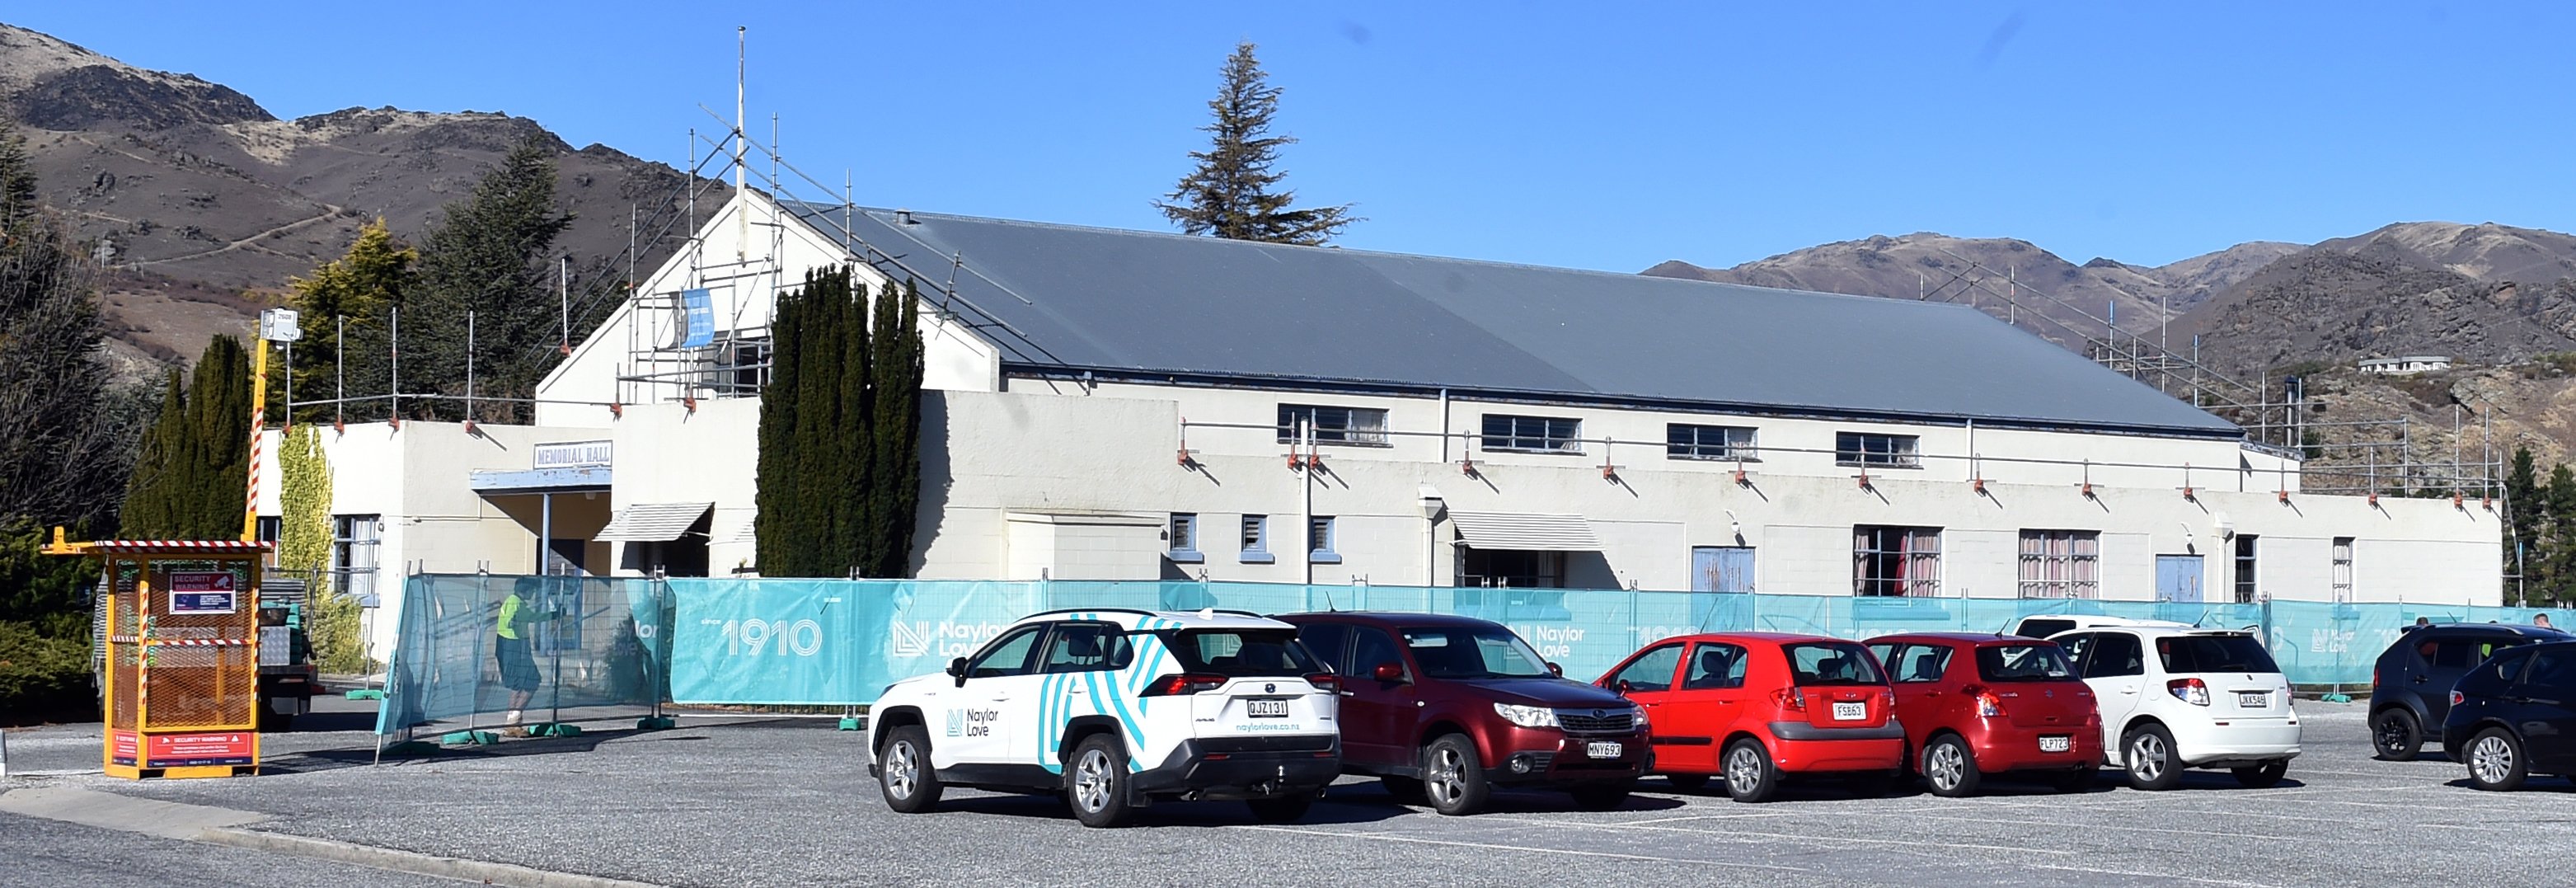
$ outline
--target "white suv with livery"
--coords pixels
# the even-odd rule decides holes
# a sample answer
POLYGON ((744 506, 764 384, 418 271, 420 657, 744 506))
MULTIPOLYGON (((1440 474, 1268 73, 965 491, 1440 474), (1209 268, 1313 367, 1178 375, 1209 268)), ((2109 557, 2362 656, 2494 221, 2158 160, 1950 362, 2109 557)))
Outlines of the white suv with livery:
POLYGON ((1298 819, 1341 771, 1336 677, 1299 644, 1291 625, 1240 611, 1163 612, 1113 609, 1078 609, 1038 613, 1015 622, 971 656, 954 659, 945 673, 916 677, 889 686, 870 712, 870 769, 891 809, 908 814, 931 810, 947 787, 1061 795, 1086 826, 1115 826, 1154 800, 1246 800, 1257 819, 1274 823, 1298 819))
POLYGON ((2226 768, 2245 786, 2259 788, 2276 785, 2300 751, 2301 731, 2287 680, 2258 639, 2248 632, 2153 625, 2106 625, 2052 634, 2097 700, 2108 762, 2125 768, 2133 788, 2160 791, 2178 786, 2185 768, 2226 768))

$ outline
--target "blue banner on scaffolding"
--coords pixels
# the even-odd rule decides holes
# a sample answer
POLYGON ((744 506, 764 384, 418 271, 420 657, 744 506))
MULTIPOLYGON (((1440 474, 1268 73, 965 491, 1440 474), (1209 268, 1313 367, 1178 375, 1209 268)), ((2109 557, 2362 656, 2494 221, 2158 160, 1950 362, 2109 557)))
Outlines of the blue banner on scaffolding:
POLYGON ((710 291, 702 288, 685 290, 681 293, 684 309, 685 328, 680 347, 703 347, 712 344, 714 334, 715 320, 710 291))

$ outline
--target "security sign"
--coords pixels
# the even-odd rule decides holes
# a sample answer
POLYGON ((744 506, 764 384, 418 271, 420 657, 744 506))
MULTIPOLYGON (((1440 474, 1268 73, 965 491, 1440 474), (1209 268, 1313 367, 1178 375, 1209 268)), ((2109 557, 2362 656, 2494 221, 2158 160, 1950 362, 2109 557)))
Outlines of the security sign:
POLYGON ((236 612, 238 598, 234 573, 224 571, 174 572, 167 574, 168 614, 231 614, 236 612))

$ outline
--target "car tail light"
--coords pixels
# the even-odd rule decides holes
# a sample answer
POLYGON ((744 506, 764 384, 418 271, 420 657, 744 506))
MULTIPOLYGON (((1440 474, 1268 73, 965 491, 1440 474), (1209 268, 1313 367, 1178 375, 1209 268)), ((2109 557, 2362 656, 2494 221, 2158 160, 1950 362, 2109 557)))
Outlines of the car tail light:
POLYGON ((1974 696, 1978 704, 1978 713, 1981 718, 1999 718, 2005 714, 1999 697, 1991 692, 1980 692, 1974 696))
POLYGON ((2449 700, 2451 705, 2455 707, 2463 704, 2465 700, 2465 695, 2461 692, 2455 689, 2449 693, 2449 700))
POLYGON ((1879 712, 1893 712, 1895 705, 1895 698, 1891 688, 1881 688, 1878 695, 1879 701, 1879 712))
POLYGON ((1150 682, 1140 696, 1170 696, 1195 694, 1223 686, 1227 680, 1224 676, 1205 674, 1174 674, 1159 677, 1150 682))
POLYGON ((2169 692, 2179 699, 2192 705, 2205 707, 2211 705, 2211 698, 2206 684, 2199 678, 2172 679, 2167 683, 2169 692))
POLYGON ((1338 676, 1331 673, 1319 673, 1304 675, 1304 680, 1322 692, 1330 693, 1338 690, 1339 686, 1338 676))
POLYGON ((1806 703, 1802 689, 1794 686, 1784 691, 1773 691, 1771 695, 1777 704, 1789 711, 1805 711, 1806 703))

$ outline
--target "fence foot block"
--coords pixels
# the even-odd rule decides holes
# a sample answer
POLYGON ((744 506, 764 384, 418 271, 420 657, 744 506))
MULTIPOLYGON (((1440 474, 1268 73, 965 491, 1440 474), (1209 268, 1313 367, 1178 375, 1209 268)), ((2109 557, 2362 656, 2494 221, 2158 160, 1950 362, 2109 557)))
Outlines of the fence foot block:
POLYGON ((838 720, 837 729, 843 731, 857 731, 863 729, 863 719, 854 717, 845 717, 838 720))
POLYGON ((353 689, 345 693, 345 698, 349 700, 383 700, 385 696, 383 691, 374 689, 353 689))
POLYGON ((580 735, 583 731, 578 726, 561 723, 547 723, 528 727, 530 736, 555 737, 571 737, 580 735))
POLYGON ((637 730, 668 730, 676 727, 676 719, 665 716, 648 716, 638 719, 636 726, 637 730))
POLYGON ((2341 693, 2331 693, 2320 696, 2321 702, 2340 703, 2350 703, 2353 699, 2350 695, 2341 693))
POLYGON ((499 735, 493 731, 471 730, 450 733, 442 736, 439 742, 443 745, 453 746, 464 745, 493 745, 499 742, 499 735))

